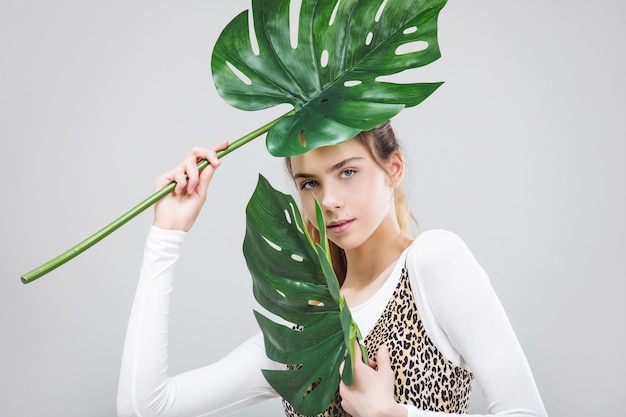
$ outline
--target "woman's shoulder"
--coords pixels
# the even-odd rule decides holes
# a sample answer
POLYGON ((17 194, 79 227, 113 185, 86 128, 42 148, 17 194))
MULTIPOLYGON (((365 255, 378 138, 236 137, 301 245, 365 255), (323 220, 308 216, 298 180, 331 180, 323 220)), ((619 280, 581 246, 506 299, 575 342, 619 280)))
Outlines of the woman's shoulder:
POLYGON ((407 258, 407 263, 417 274, 421 280, 440 282, 443 277, 447 282, 451 277, 466 276, 469 271, 479 272, 481 269, 465 241, 456 233, 445 229, 432 229, 420 233, 415 240, 412 245, 407 258))
POLYGON ((412 253, 415 258, 422 261, 433 261, 450 260, 450 256, 458 254, 461 252, 470 252, 464 240, 459 235, 452 231, 445 229, 431 229, 420 233, 416 238, 412 245, 412 253))

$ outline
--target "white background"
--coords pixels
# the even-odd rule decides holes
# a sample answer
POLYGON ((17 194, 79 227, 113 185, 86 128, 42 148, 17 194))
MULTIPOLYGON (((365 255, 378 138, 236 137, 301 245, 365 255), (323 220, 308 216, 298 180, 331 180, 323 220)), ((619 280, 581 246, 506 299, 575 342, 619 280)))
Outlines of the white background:
MULTIPOLYGON (((284 108, 248 113, 230 107, 217 96, 210 74, 210 54, 221 29, 237 14, 250 6, 248 1, 84 1, 0 0, 0 123, 2 183, 0 229, 0 416, 115 416, 116 388, 124 336, 151 211, 146 212, 73 261, 31 284, 22 285, 20 276, 87 237, 149 195, 155 177, 176 164, 193 144, 210 145, 221 139, 235 139, 280 115, 284 108)), ((422 229, 447 228, 461 235, 486 270, 509 315, 527 355, 549 413, 553 416, 618 415, 623 408, 626 337, 626 221, 624 143, 626 132, 626 60, 624 56, 626 4, 618 0, 554 1, 451 0, 440 16, 441 60, 412 75, 412 80, 446 81, 423 105, 403 111, 394 121, 410 164, 406 186, 422 229)), ((173 374, 216 360, 257 329, 252 314, 251 282, 241 252, 244 230, 244 208, 260 172, 277 187, 290 191, 280 160, 268 156, 263 137, 227 156, 213 185, 208 204, 187 241, 177 273, 171 319, 170 367, 173 374)), ((281 415, 277 401, 239 413, 243 416, 281 415)), ((478 387, 473 411, 485 410, 478 387)))

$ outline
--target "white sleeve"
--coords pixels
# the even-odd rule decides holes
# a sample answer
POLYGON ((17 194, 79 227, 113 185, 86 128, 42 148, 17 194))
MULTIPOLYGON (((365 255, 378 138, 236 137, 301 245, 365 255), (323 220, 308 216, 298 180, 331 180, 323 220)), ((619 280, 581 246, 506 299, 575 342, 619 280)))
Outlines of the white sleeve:
MULTIPOLYGON (((443 230, 433 230, 420 235, 407 261, 411 273, 411 284, 415 282, 434 324, 447 340, 473 374, 488 404, 490 416, 497 415, 524 417, 547 415, 528 362, 506 314, 485 273, 463 241, 454 233, 443 230)), ((407 406, 410 417, 450 417, 451 414, 428 412, 407 406)))
POLYGON ((190 417, 226 415, 276 395, 263 377, 261 369, 273 369, 276 365, 266 357, 262 337, 260 332, 242 344, 221 360, 210 365, 174 376, 168 376, 168 323, 170 294, 172 290, 173 271, 185 236, 184 232, 170 231, 151 227, 147 241, 138 286, 131 313, 124 347, 118 391, 117 409, 119 417, 178 416, 190 417))

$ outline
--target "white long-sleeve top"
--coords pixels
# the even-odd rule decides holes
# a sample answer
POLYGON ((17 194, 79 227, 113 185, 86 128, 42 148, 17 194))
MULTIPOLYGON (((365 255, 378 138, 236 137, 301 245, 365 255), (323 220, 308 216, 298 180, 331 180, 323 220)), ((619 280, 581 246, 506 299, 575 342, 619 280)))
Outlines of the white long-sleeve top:
MULTIPOLYGON (((368 301, 351 309, 352 316, 364 336, 369 332, 385 308, 400 278, 402 268, 406 262, 417 306, 429 337, 444 356, 455 364, 472 372, 487 401, 490 414, 523 417, 547 415, 525 356, 503 308, 492 287, 486 274, 462 240, 454 233, 443 230, 434 230, 421 233, 399 259, 386 282, 368 301)), ((118 393, 118 415, 142 417, 156 416, 187 417, 224 416, 277 395, 261 374, 261 369, 284 369, 284 365, 276 363, 266 358, 262 334, 258 332, 222 359, 212 364, 174 376, 169 376, 167 363, 169 302, 173 286, 173 272, 185 236, 185 232, 171 231, 151 227, 148 236, 138 286, 131 313, 124 347, 118 393)), ((409 417, 440 417, 453 415, 422 410, 406 405, 409 417)))

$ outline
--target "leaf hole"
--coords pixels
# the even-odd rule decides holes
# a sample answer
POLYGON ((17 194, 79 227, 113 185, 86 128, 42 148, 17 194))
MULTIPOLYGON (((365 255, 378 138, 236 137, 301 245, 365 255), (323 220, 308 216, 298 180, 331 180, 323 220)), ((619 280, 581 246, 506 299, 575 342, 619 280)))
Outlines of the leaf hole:
MULTIPOLYGON (((293 203, 290 202, 289 204, 291 209, 294 220, 296 219, 296 209, 293 204, 293 203)), ((300 233, 304 233, 304 232, 300 226, 299 222, 297 220, 295 223, 297 228, 300 233)))
POLYGON ((294 261, 301 262, 303 262, 304 258, 301 256, 296 254, 292 254, 291 257, 294 261))
POLYGON ((417 27, 415 26, 411 27, 410 27, 404 30, 403 33, 405 35, 411 34, 417 32, 417 27))
POLYGON ((336 3, 330 18, 329 22, 329 26, 332 26, 335 20, 341 0, 338 0, 336 3))
POLYGON ((397 55, 403 55, 411 53, 419 52, 423 51, 427 49, 429 45, 426 41, 417 41, 413 42, 409 42, 399 46, 394 53, 397 55))
POLYGON ((388 0, 384 0, 381 4, 375 16, 375 22, 379 22, 380 19, 386 5, 387 1, 388 0))
POLYGON ((260 52, 260 51, 254 25, 253 13, 251 9, 248 12, 248 22, 249 34, 251 46, 253 53, 255 56, 259 56, 260 52))
POLYGON ((282 291, 281 291, 277 289, 276 288, 276 292, 281 296, 284 298, 286 298, 285 292, 284 294, 282 291))
POLYGON ((284 211, 285 217, 288 223, 290 224, 292 223, 291 216, 288 210, 286 208, 284 211))
POLYGON ((298 46, 298 42, 299 20, 301 8, 301 0, 290 0, 290 20, 289 24, 290 32, 290 39, 291 47, 295 50, 298 46))
POLYGON ((309 396, 321 383, 321 378, 318 377, 307 389, 303 395, 303 398, 305 398, 309 396))
POLYGON ((278 245, 271 241, 266 238, 267 237, 262 236, 264 240, 265 240, 268 245, 277 251, 282 251, 282 248, 278 245))
POLYGON ((328 50, 324 50, 321 55, 320 62, 320 66, 321 64, 322 68, 326 68, 328 64, 329 59, 329 55, 328 50))
POLYGON ((243 82, 248 85, 252 85, 252 81, 246 75, 233 65, 230 62, 226 61, 226 63, 228 67, 233 73, 236 76, 243 82))
POLYGON ((371 44, 373 37, 373 33, 371 32, 369 32, 366 38, 365 44, 369 46, 371 44))
POLYGON ((299 142, 302 147, 306 147, 305 133, 304 130, 301 130, 298 136, 299 142))
POLYGON ((318 300, 309 300, 308 303, 309 305, 319 307, 323 307, 324 305, 324 303, 318 300))
POLYGON ((360 85, 363 82, 359 80, 351 80, 349 81, 344 82, 344 86, 350 88, 348 87, 352 87, 360 85))

